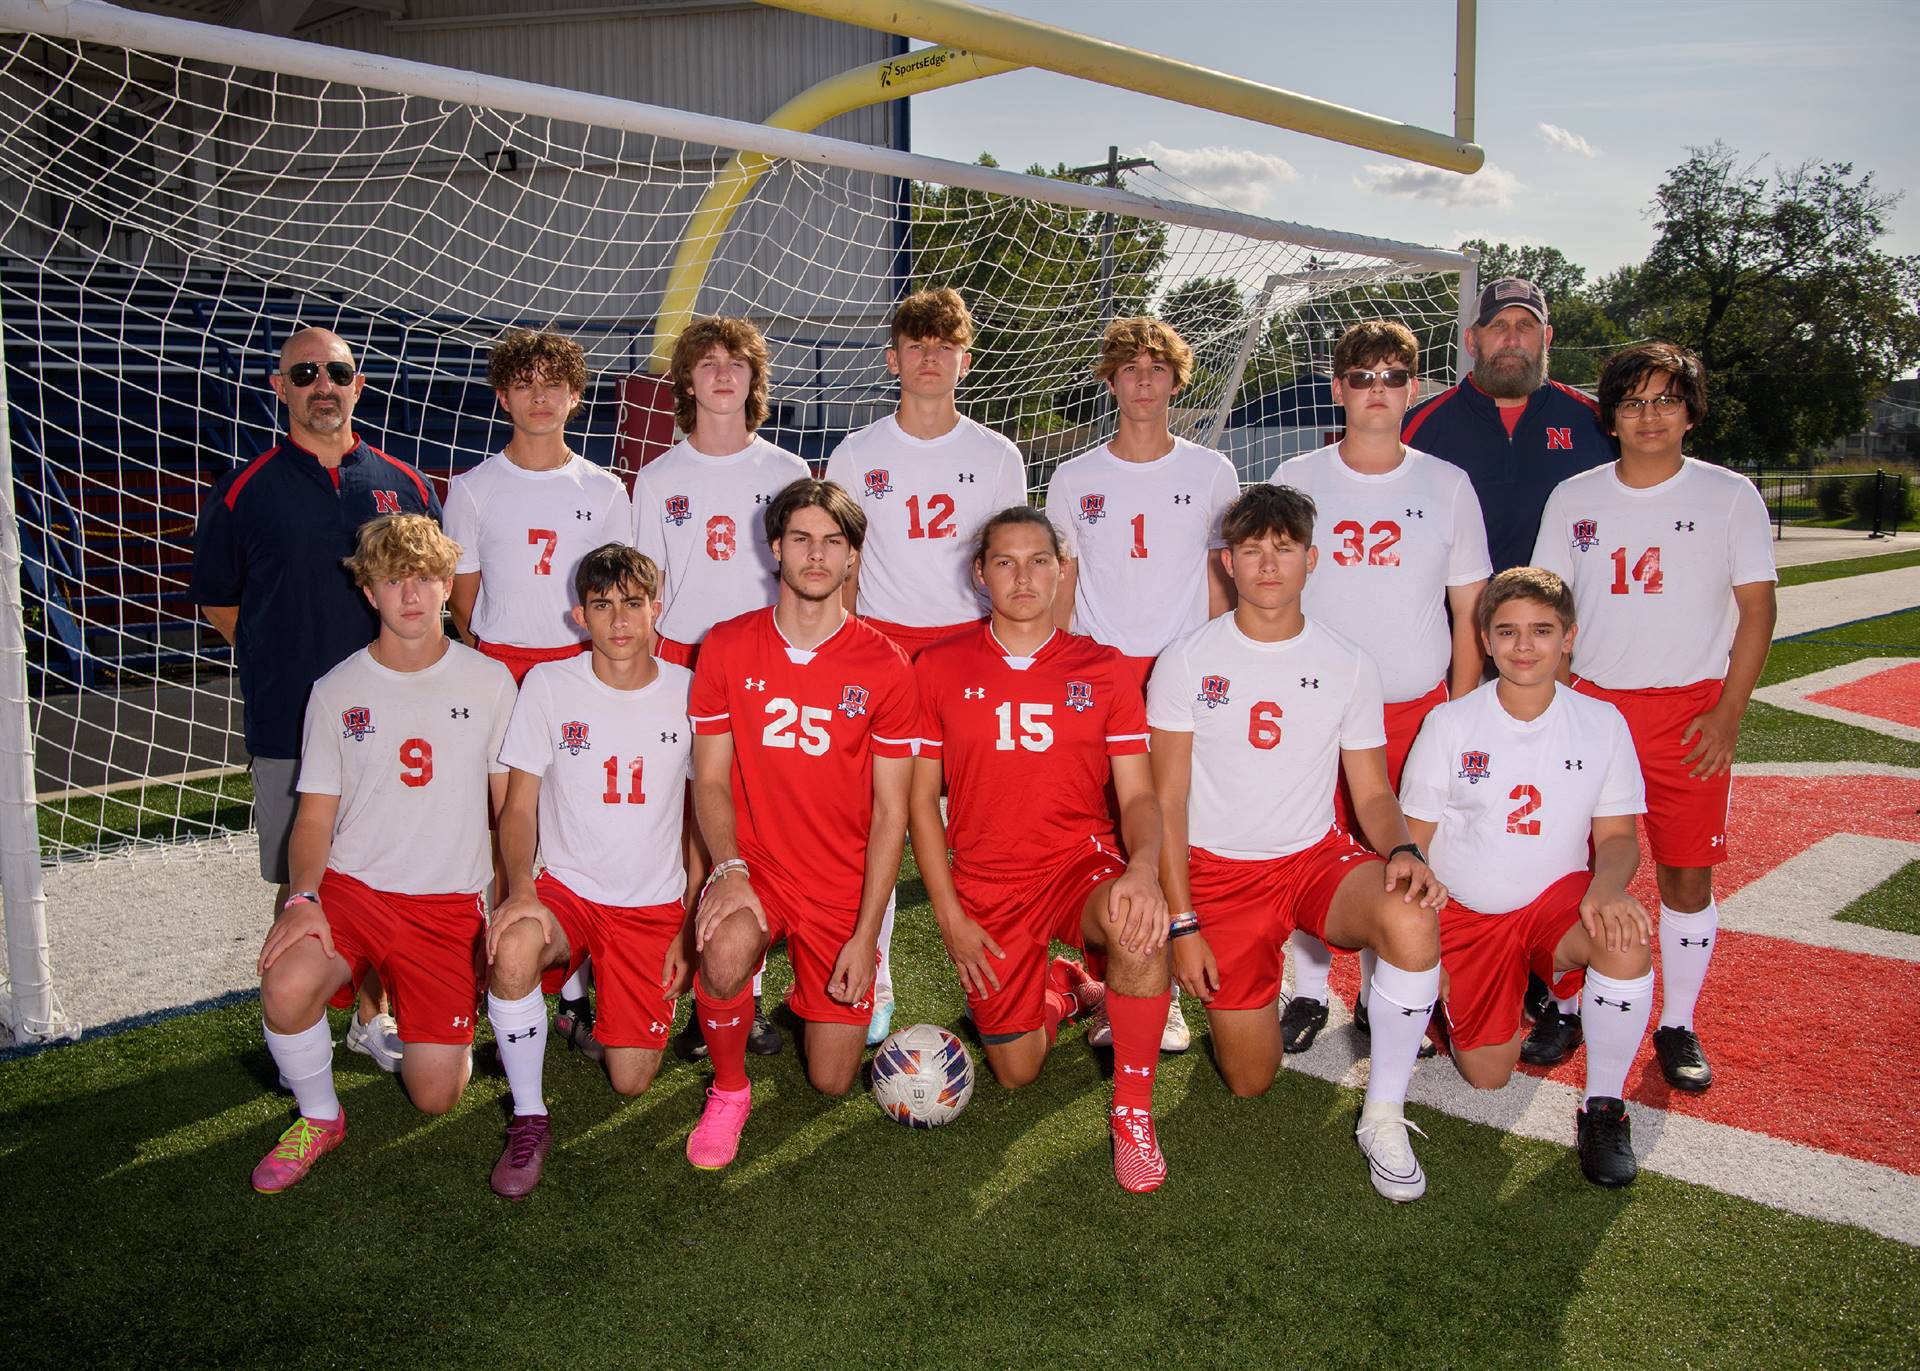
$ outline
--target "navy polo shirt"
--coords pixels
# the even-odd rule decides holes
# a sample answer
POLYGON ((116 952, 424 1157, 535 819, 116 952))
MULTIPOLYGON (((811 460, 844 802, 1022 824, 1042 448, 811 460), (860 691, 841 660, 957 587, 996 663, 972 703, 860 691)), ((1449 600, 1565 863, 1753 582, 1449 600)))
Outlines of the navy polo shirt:
POLYGON ((1617 458, 1615 443, 1599 424, 1597 404, 1580 391, 1550 380, 1532 393, 1510 438, 1495 400, 1468 379, 1432 397, 1407 413, 1401 441, 1464 469, 1482 505, 1493 571, 1530 563, 1546 498, 1562 480, 1617 458))
POLYGON ((190 591, 196 605, 239 606, 235 655, 243 697, 246 745, 254 757, 297 759, 308 697, 314 681, 376 636, 378 618, 342 563, 354 551, 357 528, 381 513, 423 513, 441 519, 441 501, 416 469, 360 441, 332 472, 290 438, 217 482, 197 524, 190 591))

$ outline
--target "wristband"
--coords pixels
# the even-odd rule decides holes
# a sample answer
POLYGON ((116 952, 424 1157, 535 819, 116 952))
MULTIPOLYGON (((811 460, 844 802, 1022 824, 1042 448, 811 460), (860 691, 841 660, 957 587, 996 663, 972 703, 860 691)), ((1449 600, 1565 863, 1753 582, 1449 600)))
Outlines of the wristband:
POLYGON ((282 904, 283 911, 297 903, 319 903, 317 892, 306 891, 292 893, 282 904))
POLYGON ((1429 864, 1425 854, 1416 843, 1408 842, 1394 847, 1388 855, 1388 861, 1402 852, 1410 852, 1423 864, 1429 864))
POLYGON ((1189 911, 1175 916, 1171 921, 1169 927, 1169 939, 1176 938, 1199 932, 1200 925, 1197 912, 1189 911))
POLYGON ((736 857, 718 863, 709 873, 703 885, 703 890, 725 876, 737 871, 744 876, 750 876, 747 863, 743 859, 736 857))

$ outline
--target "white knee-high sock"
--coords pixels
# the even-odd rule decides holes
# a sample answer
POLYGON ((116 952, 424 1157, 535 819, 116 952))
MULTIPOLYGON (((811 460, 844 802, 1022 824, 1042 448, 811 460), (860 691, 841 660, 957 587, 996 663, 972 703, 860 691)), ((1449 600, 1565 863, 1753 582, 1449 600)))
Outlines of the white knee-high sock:
POLYGON ((765 961, 763 957, 751 980, 751 991, 756 1003, 762 995, 765 961))
POLYGON ((489 991, 487 998, 488 1012, 501 1062, 509 1081, 516 1116, 547 1114, 543 1091, 544 1056, 547 1034, 545 1001, 537 985, 527 996, 516 1000, 505 1000, 489 991))
POLYGON ((582 959, 580 966, 563 984, 560 994, 562 999, 575 1000, 586 998, 593 985, 591 956, 582 959))
POLYGON ((325 1014, 306 1030, 291 1034, 278 1034, 263 1024, 265 1039, 275 1063, 294 1095, 301 1115, 316 1120, 335 1120, 341 1111, 332 1076, 333 1044, 325 1014))
POLYGON ((1320 939, 1302 930, 1296 930, 1290 935, 1287 954, 1293 969, 1293 996, 1326 1003, 1328 998, 1328 980, 1332 959, 1331 949, 1320 939))
POLYGON ((1644 1037, 1651 1016, 1653 972, 1632 980, 1618 981, 1590 969, 1585 976, 1585 1001, 1581 1016, 1587 1053, 1586 1076, 1586 1098, 1623 1098, 1625 1077, 1644 1037))
POLYGON ((1371 1060, 1364 1101, 1369 1106, 1379 1103, 1403 1104, 1420 1047, 1439 990, 1440 972, 1439 965, 1420 971, 1406 970, 1380 959, 1374 973, 1369 1001, 1371 1028, 1371 1060))
POLYGON ((879 953, 873 995, 875 1005, 895 999, 891 968, 890 949, 896 914, 896 896, 890 892, 879 935, 878 946, 879 953))
POLYGON ((1663 988, 1659 1026, 1692 1028, 1694 1013, 1718 936, 1718 904, 1710 901, 1702 911, 1689 914, 1677 912, 1661 902, 1659 940, 1663 988))
POLYGON ((1358 952, 1360 975, 1356 999, 1361 1006, 1367 1005, 1371 991, 1371 985, 1378 962, 1377 954, 1367 947, 1358 952))

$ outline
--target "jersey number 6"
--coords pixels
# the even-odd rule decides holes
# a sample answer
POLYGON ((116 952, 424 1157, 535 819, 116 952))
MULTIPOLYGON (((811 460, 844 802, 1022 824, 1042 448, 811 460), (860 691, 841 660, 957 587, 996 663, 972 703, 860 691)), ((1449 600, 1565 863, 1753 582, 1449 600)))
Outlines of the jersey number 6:
POLYGON ((1281 706, 1271 701, 1259 701, 1252 706, 1249 713, 1248 742, 1258 750, 1271 750, 1280 743, 1282 736, 1281 720, 1283 713, 1281 706))

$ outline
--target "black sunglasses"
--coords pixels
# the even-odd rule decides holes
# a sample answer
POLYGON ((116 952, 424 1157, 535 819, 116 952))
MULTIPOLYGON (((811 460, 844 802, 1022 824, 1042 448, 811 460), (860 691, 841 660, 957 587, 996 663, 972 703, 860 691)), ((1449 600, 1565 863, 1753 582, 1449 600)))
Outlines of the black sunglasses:
MULTIPOLYGON (((294 364, 283 369, 282 373, 291 384, 298 388, 305 388, 314 384, 318 378, 322 364, 309 361, 294 364)), ((339 361, 328 361, 324 365, 327 376, 334 385, 343 386, 350 384, 356 375, 356 368, 352 363, 339 361)))
POLYGON ((1405 388, 1411 379, 1411 372, 1404 367, 1383 370, 1351 369, 1340 378, 1347 389, 1364 391, 1372 388, 1377 379, 1385 388, 1395 390, 1405 388))

